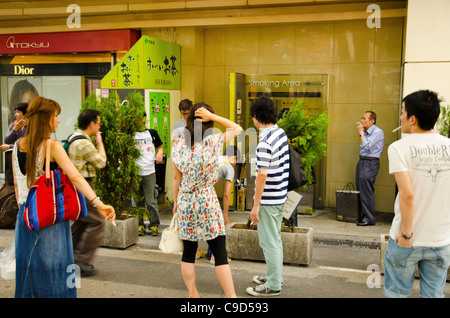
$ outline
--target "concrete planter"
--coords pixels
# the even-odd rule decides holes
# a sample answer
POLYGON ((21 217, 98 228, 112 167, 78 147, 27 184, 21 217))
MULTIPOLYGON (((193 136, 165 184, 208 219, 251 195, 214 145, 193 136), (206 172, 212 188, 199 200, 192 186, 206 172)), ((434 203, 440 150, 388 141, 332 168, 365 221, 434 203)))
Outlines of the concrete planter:
POLYGON ((105 247, 124 249, 138 242, 138 225, 139 225, 137 217, 132 217, 127 219, 121 220, 115 219, 116 227, 114 227, 112 223, 106 220, 105 234, 103 240, 102 246, 105 247))
MULTIPOLYGON (((258 233, 256 229, 245 229, 246 224, 242 223, 233 223, 228 225, 226 230, 227 240, 227 251, 230 258, 250 260, 255 260, 264 261, 264 255, 262 250, 259 245, 258 233)), ((300 265, 309 265, 312 258, 313 241, 312 228, 295 228, 295 232, 282 232, 281 235, 283 250, 283 262, 286 263, 300 265)))
MULTIPOLYGON (((380 256, 380 265, 381 263, 380 270, 383 275, 384 273, 384 257, 386 252, 389 239, 389 235, 387 234, 381 234, 380 237, 381 242, 380 247, 381 251, 380 256)), ((450 269, 449 267, 447 274, 447 281, 450 281, 450 269)), ((415 275, 415 277, 419 277, 419 273, 418 268, 416 268, 415 275)))

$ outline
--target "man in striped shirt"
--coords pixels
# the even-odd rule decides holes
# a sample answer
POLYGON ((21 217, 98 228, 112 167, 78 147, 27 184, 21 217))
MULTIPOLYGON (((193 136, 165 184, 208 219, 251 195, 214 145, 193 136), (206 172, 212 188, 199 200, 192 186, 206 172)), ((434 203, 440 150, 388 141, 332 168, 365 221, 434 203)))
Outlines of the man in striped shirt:
POLYGON ((247 288, 248 293, 255 296, 275 296, 280 294, 283 277, 283 252, 281 238, 281 225, 284 206, 286 201, 289 176, 289 167, 290 163, 288 141, 284 130, 276 125, 277 118, 275 106, 271 98, 263 97, 256 100, 251 104, 250 113, 256 128, 260 130, 259 141, 256 150, 257 175, 255 185, 254 203, 250 216, 251 221, 258 224, 258 231, 259 243, 264 253, 267 269, 267 276, 253 276, 253 281, 260 285, 247 288))

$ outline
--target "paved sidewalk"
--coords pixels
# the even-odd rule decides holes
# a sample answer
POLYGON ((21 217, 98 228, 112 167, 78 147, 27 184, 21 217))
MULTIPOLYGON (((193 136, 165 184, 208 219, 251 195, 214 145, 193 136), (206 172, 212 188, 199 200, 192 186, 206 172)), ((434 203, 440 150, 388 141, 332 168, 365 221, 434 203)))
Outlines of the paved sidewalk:
MULTIPOLYGON (((354 224, 335 221, 334 209, 318 210, 313 216, 299 216, 298 221, 300 227, 313 227, 314 243, 313 262, 308 266, 299 266, 287 265, 283 266, 284 280, 282 295, 276 299, 301 298, 358 298, 362 299, 383 298, 384 277, 378 276, 378 285, 375 289, 368 287, 368 279, 373 273, 366 270, 368 264, 379 264, 380 254, 379 246, 380 235, 388 233, 392 216, 388 214, 379 215, 377 225, 368 227, 359 227, 354 224)), ((179 298, 168 308, 168 312, 181 312, 180 304, 186 304, 187 291, 182 278, 180 267, 181 254, 164 254, 158 248, 160 237, 145 235, 139 237, 138 243, 124 250, 105 248, 99 248, 93 263, 98 270, 97 276, 82 278, 77 293, 79 298, 87 299, 92 298, 179 298)), ((237 296, 248 301, 260 302, 266 300, 252 297, 245 292, 246 288, 254 285, 251 281, 251 276, 264 274, 266 267, 264 262, 237 260, 232 260, 230 264, 237 296)), ((213 299, 220 299, 224 296, 215 276, 214 266, 204 258, 196 261, 197 286, 202 297, 213 299)), ((14 298, 14 280, 4 280, 0 278, 0 298, 14 298)), ((14 240, 14 230, 0 229, 0 251, 14 240)), ((230 212, 230 222, 246 223, 250 212, 230 212)), ((171 206, 160 211, 162 225, 161 230, 170 224, 172 213, 171 206)), ((140 304, 152 304, 162 313, 159 305, 168 303, 163 300, 145 300, 140 304)), ((419 297, 419 280, 416 281, 411 297, 419 297)), ((445 296, 450 298, 450 283, 446 283, 445 296)), ((290 302, 285 304, 291 306, 295 304, 290 302)))

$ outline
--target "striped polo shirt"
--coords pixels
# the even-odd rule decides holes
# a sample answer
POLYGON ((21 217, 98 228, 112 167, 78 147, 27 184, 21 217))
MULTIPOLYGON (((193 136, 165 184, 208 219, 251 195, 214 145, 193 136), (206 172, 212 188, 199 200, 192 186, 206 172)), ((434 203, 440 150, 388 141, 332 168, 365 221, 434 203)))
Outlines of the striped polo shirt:
POLYGON ((276 124, 261 131, 260 136, 260 140, 256 149, 256 163, 258 170, 262 168, 267 170, 267 175, 266 182, 261 200, 261 205, 280 205, 285 203, 286 199, 289 176, 290 160, 288 142, 287 137, 283 129, 279 127, 276 124))

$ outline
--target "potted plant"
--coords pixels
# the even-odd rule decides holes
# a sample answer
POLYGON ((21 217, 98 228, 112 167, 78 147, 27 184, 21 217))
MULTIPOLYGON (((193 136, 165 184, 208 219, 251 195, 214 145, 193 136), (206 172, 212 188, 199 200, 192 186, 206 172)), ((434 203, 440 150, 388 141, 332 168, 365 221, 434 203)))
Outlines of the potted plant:
POLYGON ((438 132, 442 135, 447 137, 450 138, 450 105, 445 106, 447 107, 442 107, 441 110, 441 114, 437 122, 438 130, 438 132))
MULTIPOLYGON (((264 261, 265 259, 263 252, 259 245, 257 226, 243 223, 233 223, 227 225, 226 229, 227 237, 227 253, 230 258, 239 259, 264 261)), ((312 259, 313 243, 313 228, 302 228, 296 227, 291 229, 282 225, 281 236, 283 251, 283 263, 299 265, 309 265, 312 259)))
POLYGON ((89 96, 83 104, 81 111, 88 108, 99 110, 102 124, 100 129, 107 157, 107 162, 105 168, 97 169, 94 184, 97 193, 105 203, 114 206, 116 215, 116 228, 110 222, 106 222, 106 228, 103 242, 103 246, 118 248, 126 248, 138 241, 138 221, 135 215, 144 213, 145 209, 133 207, 129 203, 139 187, 140 178, 138 174, 139 169, 134 162, 141 154, 135 146, 134 136, 137 130, 137 118, 145 113, 145 109, 142 94, 134 92, 130 93, 122 103, 115 91, 110 91, 109 98, 96 97, 94 93, 89 96))
POLYGON ((304 190, 315 182, 314 173, 314 167, 326 154, 327 143, 326 143, 329 120, 326 112, 312 114, 308 114, 305 110, 301 108, 302 104, 302 100, 299 101, 291 107, 289 111, 284 113, 281 119, 278 120, 277 125, 284 130, 291 144, 295 150, 299 152, 302 158, 302 163, 309 182, 300 189, 304 190))

